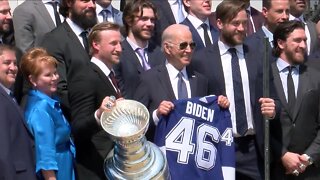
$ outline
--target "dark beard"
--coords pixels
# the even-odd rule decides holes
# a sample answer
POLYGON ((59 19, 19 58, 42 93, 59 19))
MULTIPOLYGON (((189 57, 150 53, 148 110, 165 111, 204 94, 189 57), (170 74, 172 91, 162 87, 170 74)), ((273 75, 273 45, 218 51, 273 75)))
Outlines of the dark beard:
POLYGON ((94 9, 90 9, 86 10, 85 11, 81 13, 77 13, 74 9, 71 9, 71 19, 72 21, 83 29, 85 30, 93 27, 97 22, 96 13, 94 9), (85 14, 91 11, 93 14, 94 12, 94 17, 88 16, 85 14))
POLYGON ((219 32, 222 33, 223 39, 224 39, 226 44, 228 44, 228 45, 233 47, 235 46, 243 43, 243 39, 242 42, 238 42, 233 38, 234 34, 229 32, 223 31, 219 32))

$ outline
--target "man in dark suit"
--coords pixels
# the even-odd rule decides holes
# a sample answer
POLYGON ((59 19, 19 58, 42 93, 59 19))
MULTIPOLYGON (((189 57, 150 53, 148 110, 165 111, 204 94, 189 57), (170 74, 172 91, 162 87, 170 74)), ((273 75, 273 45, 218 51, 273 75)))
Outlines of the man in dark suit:
POLYGON ((72 119, 72 126, 77 153, 77 162, 78 174, 80 179, 88 179, 92 180, 101 179, 105 179, 103 164, 105 158, 113 147, 113 142, 107 135, 100 125, 99 118, 102 112, 100 110, 96 111, 100 106, 106 96, 119 96, 119 91, 116 84, 113 84, 114 74, 112 78, 113 71, 112 66, 115 64, 119 63, 119 61, 121 50, 121 38, 119 25, 107 22, 103 22, 93 27, 89 36, 89 40, 92 56, 90 66, 84 75, 73 82, 73 86, 69 89, 72 119))
POLYGON ((265 22, 261 29, 259 30, 255 33, 247 37, 245 41, 248 45, 250 49, 255 49, 255 53, 256 51, 258 56, 259 54, 261 57, 257 59, 263 60, 265 54, 264 49, 265 51, 264 44, 264 38, 266 37, 268 38, 267 42, 268 50, 269 50, 268 54, 270 58, 270 61, 274 61, 275 57, 272 56, 273 38, 273 33, 278 24, 285 21, 288 21, 289 17, 289 0, 284 0, 280 1, 276 0, 264 0, 263 3, 262 14, 265 18, 265 22))
POLYGON ((247 27, 247 31, 246 35, 248 36, 258 31, 262 26, 264 22, 264 19, 260 11, 259 11, 250 5, 250 0, 239 0, 241 1, 245 3, 246 3, 246 11, 248 19, 247 27))
POLYGON ((16 57, 14 48, 6 45, 0 45, 0 129, 0 140, 1 144, 0 153, 0 179, 9 180, 22 180, 27 179, 34 180, 36 179, 35 172, 35 166, 34 153, 32 148, 33 138, 31 134, 28 130, 24 120, 22 111, 11 95, 10 87, 14 84, 16 76, 18 70, 16 57))
POLYGON ((316 28, 316 24, 313 22, 305 18, 304 14, 308 6, 306 0, 290 0, 290 13, 289 20, 295 20, 303 22, 306 26, 305 30, 307 37, 307 49, 306 54, 309 55, 319 50, 320 46, 319 40, 316 28))
POLYGON ((155 6, 148 0, 138 0, 136 1, 130 1, 125 8, 123 13, 124 25, 126 32, 126 39, 122 42, 122 46, 123 52, 120 58, 120 63, 115 66, 115 70, 116 76, 118 80, 121 91, 123 97, 128 99, 132 99, 138 85, 139 81, 139 77, 141 73, 160 64, 163 64, 165 60, 160 48, 154 44, 150 43, 149 41, 153 33, 154 28, 154 24, 157 16, 155 6))
POLYGON ((210 45, 218 39, 218 31, 209 21, 209 17, 211 14, 211 4, 212 4, 211 0, 206 0, 202 1, 196 0, 183 0, 184 6, 185 6, 188 13, 188 15, 185 19, 181 24, 187 25, 189 28, 192 34, 194 42, 196 43, 196 47, 195 51, 199 50, 205 47, 210 45))
MULTIPOLYGON (((53 3, 49 1, 35 0, 27 0, 23 2, 23 3, 16 7, 13 13, 13 20, 14 26, 17 31, 15 31, 16 42, 16 46, 24 53, 29 49, 33 47, 38 47, 42 41, 45 34, 49 32, 61 23, 62 16, 55 19, 54 11, 54 7, 53 3), (56 20, 60 21, 57 24, 56 20)), ((58 11, 59 4, 58 0, 55 5, 58 11)))
POLYGON ((222 94, 227 96, 230 102, 230 109, 233 128, 234 139, 236 148, 236 179, 263 179, 263 156, 264 152, 263 143, 264 138, 263 119, 262 114, 272 119, 276 113, 274 100, 269 98, 263 98, 262 79, 262 62, 256 59, 255 52, 251 52, 247 45, 243 43, 246 33, 246 25, 247 21, 246 6, 243 2, 226 0, 220 3, 216 9, 217 23, 220 32, 219 41, 210 46, 203 49, 194 54, 192 62, 192 67, 196 70, 204 74, 209 80, 209 94, 222 94))
POLYGON ((154 43, 160 46, 161 46, 161 37, 164 30, 169 26, 173 24, 178 24, 182 22, 185 18, 187 14, 183 5, 183 0, 177 0, 173 1, 169 0, 160 0, 162 1, 156 0, 151 0, 157 9, 158 17, 155 23, 155 29, 154 34, 151 40, 154 43))
POLYGON ((70 119, 70 108, 68 96, 68 90, 72 85, 73 79, 77 78, 77 76, 81 76, 86 70, 90 60, 88 53, 88 44, 87 39, 88 29, 96 24, 96 20, 95 5, 94 0, 83 1, 79 0, 62 0, 60 7, 60 12, 66 19, 63 23, 52 31, 46 34, 42 43, 41 42, 41 46, 47 49, 47 51, 59 61, 58 67, 57 68, 60 78, 58 85, 57 95, 60 97, 61 101, 62 109, 66 117, 70 119))
POLYGON ((200 97, 208 95, 207 87, 208 83, 207 79, 204 76, 188 67, 190 63, 192 54, 195 47, 191 33, 187 26, 179 24, 170 25, 163 33, 162 40, 162 46, 163 52, 167 60, 166 64, 158 66, 146 72, 141 76, 141 80, 136 92, 134 98, 144 104, 149 110, 151 119, 148 131, 146 135, 149 141, 153 141, 155 127, 159 120, 159 116, 166 115, 174 108, 172 101, 181 98, 200 97), (179 92, 179 81, 185 84, 185 97, 183 97, 179 92))
POLYGON ((122 18, 122 12, 112 6, 111 2, 113 1, 111 0, 96 0, 96 11, 98 22, 108 21, 109 22, 115 23, 121 26, 123 25, 122 18))
POLYGON ((320 72, 304 64, 304 57, 307 47, 306 42, 307 38, 305 32, 303 23, 296 21, 291 21, 280 24, 276 29, 274 33, 274 38, 275 42, 274 53, 278 60, 272 64, 272 70, 274 77, 274 82, 276 90, 281 102, 282 108, 280 118, 271 122, 271 132, 272 142, 271 147, 274 153, 274 158, 275 162, 272 166, 272 178, 277 179, 304 179, 302 180, 320 179, 320 126, 320 118, 319 114, 320 100, 320 79, 319 81, 320 72))

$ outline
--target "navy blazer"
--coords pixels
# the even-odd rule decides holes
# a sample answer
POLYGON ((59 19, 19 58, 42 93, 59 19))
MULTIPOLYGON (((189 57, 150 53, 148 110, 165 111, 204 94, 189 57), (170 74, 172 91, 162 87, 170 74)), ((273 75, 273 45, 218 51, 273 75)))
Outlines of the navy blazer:
MULTIPOLYGON (((200 35, 199 34, 197 30, 192 24, 188 18, 187 18, 180 24, 183 24, 189 27, 190 32, 191 30, 193 40, 196 44, 195 52, 205 47, 205 45, 202 40, 200 35)), ((213 43, 217 41, 219 37, 219 33, 217 29, 213 26, 210 23, 210 31, 213 43)))
MULTIPOLYGON (((176 100, 167 69, 165 65, 161 65, 154 68, 150 70, 145 72, 141 77, 140 83, 134 96, 134 99, 140 102, 145 105, 148 109, 150 113, 150 122, 148 131, 146 135, 149 141, 153 141, 155 130, 155 125, 152 116, 153 111, 158 108, 158 107, 163 100, 172 101, 176 100)), ((190 84, 191 93, 191 97, 200 97, 208 95, 208 81, 206 77, 188 67, 187 68, 187 72, 190 84)))
POLYGON ((8 94, 6 93, 2 87, 0 87, 0 140, 1 144, 0 153, 0 179, 11 180, 26 180, 24 179, 36 180, 35 171, 35 158, 33 148, 34 143, 33 138, 26 125, 23 116, 22 112, 20 108, 8 94))
MULTIPOLYGON (((144 70, 135 52, 135 51, 130 45, 127 40, 124 40, 121 45, 122 47, 122 53, 120 57, 120 60, 119 64, 115 65, 114 68, 115 74, 118 81, 119 87, 121 91, 122 96, 127 99, 132 99, 138 85, 139 81, 139 77, 142 72, 144 72, 144 70)), ((165 60, 165 58, 160 48, 160 47, 157 46, 151 43, 149 43, 148 48, 148 62, 151 68, 161 64, 164 64, 165 60)))

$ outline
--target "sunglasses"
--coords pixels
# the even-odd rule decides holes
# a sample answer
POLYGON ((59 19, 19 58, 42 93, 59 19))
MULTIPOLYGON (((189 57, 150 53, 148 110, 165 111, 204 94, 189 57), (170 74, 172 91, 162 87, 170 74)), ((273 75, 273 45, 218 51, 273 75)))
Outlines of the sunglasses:
POLYGON ((174 44, 176 43, 168 42, 175 45, 178 45, 180 50, 185 50, 188 46, 189 45, 192 50, 196 47, 196 43, 194 42, 189 42, 191 43, 185 42, 183 42, 179 44, 174 44))

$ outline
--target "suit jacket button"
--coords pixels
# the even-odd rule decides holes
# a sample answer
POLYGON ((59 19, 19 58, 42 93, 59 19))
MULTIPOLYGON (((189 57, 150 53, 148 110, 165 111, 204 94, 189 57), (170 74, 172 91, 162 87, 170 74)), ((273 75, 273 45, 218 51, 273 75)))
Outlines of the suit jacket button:
POLYGON ((293 123, 293 127, 295 127, 295 123, 293 123))

